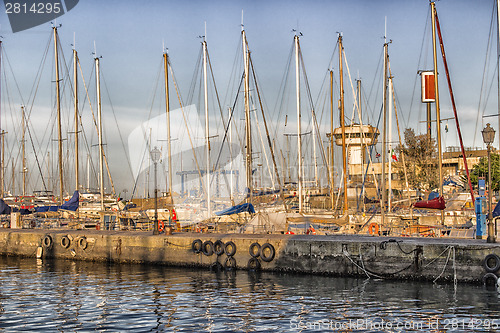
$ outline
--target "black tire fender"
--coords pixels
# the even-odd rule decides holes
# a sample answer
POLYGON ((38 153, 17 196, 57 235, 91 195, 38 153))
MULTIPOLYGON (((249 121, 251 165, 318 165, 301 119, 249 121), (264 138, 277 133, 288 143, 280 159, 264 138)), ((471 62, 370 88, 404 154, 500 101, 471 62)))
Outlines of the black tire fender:
POLYGON ((275 250, 273 245, 269 243, 266 243, 262 245, 260 252, 260 256, 262 260, 266 262, 270 262, 274 259, 275 255, 275 250))
POLYGON ((87 248, 88 244, 86 237, 81 237, 78 241, 78 246, 83 250, 85 250, 87 248))
POLYGON ((224 251, 227 256, 229 257, 234 256, 234 255, 236 252, 236 246, 234 242, 230 241, 225 243, 224 251))
POLYGON ((197 254, 201 252, 202 248, 202 241, 199 239, 197 239, 193 241, 191 247, 192 251, 197 254))
POLYGON ((52 247, 53 241, 52 237, 48 234, 43 237, 41 242, 43 247, 45 248, 49 248, 52 247))
POLYGON ((60 243, 63 248, 67 249, 71 245, 71 241, 69 237, 65 235, 61 238, 61 242, 60 243))
POLYGON ((205 256, 210 256, 214 254, 214 245, 212 241, 208 240, 204 242, 203 241, 202 250, 203 254, 207 255, 205 256))
POLYGON ((224 243, 220 240, 216 240, 218 241, 214 242, 213 247, 215 254, 218 256, 222 255, 224 252, 224 243))
POLYGON ((493 273, 499 270, 500 268, 500 259, 498 255, 491 253, 493 254, 488 254, 485 258, 483 262, 483 266, 488 273, 493 273))
POLYGON ((249 248, 249 252, 252 258, 258 258, 260 255, 261 249, 261 245, 257 242, 255 242, 251 244, 249 248))

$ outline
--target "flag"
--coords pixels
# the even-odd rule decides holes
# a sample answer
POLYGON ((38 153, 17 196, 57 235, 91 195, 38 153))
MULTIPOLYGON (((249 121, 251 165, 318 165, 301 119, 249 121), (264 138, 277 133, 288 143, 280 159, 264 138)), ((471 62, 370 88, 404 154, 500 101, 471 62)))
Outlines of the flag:
POLYGON ((394 150, 393 148, 392 151, 391 155, 393 160, 397 162, 398 160, 394 150))

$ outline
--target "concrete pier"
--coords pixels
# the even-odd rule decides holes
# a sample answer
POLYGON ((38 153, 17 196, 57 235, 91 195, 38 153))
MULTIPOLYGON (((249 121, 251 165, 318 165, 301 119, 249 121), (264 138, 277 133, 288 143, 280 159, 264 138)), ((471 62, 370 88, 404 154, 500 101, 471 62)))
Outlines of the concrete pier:
POLYGON ((489 272, 499 277, 500 259, 500 244, 489 244, 482 240, 447 239, 443 238, 399 238, 346 235, 319 236, 315 235, 266 235, 182 233, 170 235, 153 235, 149 232, 97 231, 78 230, 0 229, 0 255, 95 261, 104 261, 159 264, 177 266, 196 266, 214 269, 259 269, 271 271, 288 271, 302 273, 396 279, 451 281, 482 283, 485 277, 493 277, 489 272), (487 270, 483 265, 488 254, 490 259, 487 270))

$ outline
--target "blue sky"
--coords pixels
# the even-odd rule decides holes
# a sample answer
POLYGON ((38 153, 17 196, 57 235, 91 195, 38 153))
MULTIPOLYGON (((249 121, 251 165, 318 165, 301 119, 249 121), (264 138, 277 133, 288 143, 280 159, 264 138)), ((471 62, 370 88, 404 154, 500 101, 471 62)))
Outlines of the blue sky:
MULTIPOLYGON (((200 48, 200 35, 204 34, 205 21, 207 28, 207 41, 219 92, 224 100, 240 36, 241 12, 244 11, 244 23, 254 63, 271 114, 277 103, 279 90, 293 38, 292 28, 302 32, 301 47, 313 97, 317 96, 334 50, 338 31, 343 33, 344 45, 352 75, 362 77, 366 90, 376 90, 377 81, 372 89, 382 51, 385 20, 387 16, 387 38, 392 40, 389 49, 392 69, 404 124, 422 131, 423 109, 418 105, 419 92, 414 90, 417 70, 431 67, 430 33, 428 28, 429 2, 425 0, 390 0, 372 1, 366 0, 336 1, 318 0, 216 1, 201 0, 187 1, 105 1, 81 0, 75 8, 57 20, 62 47, 66 60, 70 59, 74 34, 84 75, 88 79, 91 74, 95 42, 109 94, 102 98, 110 157, 116 164, 124 160, 108 98, 118 116, 118 125, 125 138, 136 126, 161 112, 161 108, 154 109, 152 99, 162 98, 154 88, 161 62, 163 42, 168 49, 181 93, 186 97, 200 48)), ((463 127, 464 137, 467 146, 481 146, 480 137, 474 138, 482 78, 493 6, 493 0, 470 1, 460 0, 442 0, 437 3, 456 98, 463 127)), ((26 103, 48 40, 51 34, 51 24, 44 24, 22 32, 12 33, 4 10, 0 14, 0 34, 17 82, 26 103)), ((452 113, 443 74, 441 77, 442 118, 451 117, 452 113)), ((35 103, 42 110, 50 109, 52 88, 41 88, 35 103)), ((120 167, 114 169, 111 162, 112 173, 124 184, 129 182, 127 173, 120 167)), ((42 83, 50 87, 52 64, 49 54, 42 83)), ((457 145, 457 139, 451 121, 450 131, 444 138, 446 145, 457 145)), ((486 114, 496 113, 496 85, 491 95, 486 114)), ((8 109, 2 101, 3 123, 8 125, 8 109)), ((13 104, 21 105, 20 98, 13 93, 13 104)), ((495 127, 497 122, 496 118, 487 118, 495 127)), ((489 81, 492 77, 494 68, 489 67, 489 81)), ((486 124, 479 119, 479 130, 486 124)), ((43 111, 39 111, 38 116, 43 119, 43 111)), ((380 107, 374 103, 372 110, 380 107)))

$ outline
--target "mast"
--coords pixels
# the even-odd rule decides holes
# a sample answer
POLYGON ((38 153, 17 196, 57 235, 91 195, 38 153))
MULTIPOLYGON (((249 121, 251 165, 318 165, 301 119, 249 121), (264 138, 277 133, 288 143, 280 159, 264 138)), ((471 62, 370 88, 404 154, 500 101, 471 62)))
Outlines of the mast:
POLYGON ((382 192, 381 211, 381 224, 383 225, 385 221, 385 211, 387 198, 386 185, 386 174, 387 144, 387 130, 386 126, 387 122, 387 85, 388 77, 387 73, 388 51, 388 44, 386 41, 384 44, 384 72, 383 95, 383 126, 382 159, 382 171, 381 188, 382 192))
POLYGON ((294 38, 295 42, 296 70, 296 90, 297 112, 297 125, 298 131, 297 135, 298 141, 298 185, 299 207, 299 213, 301 213, 303 209, 302 186, 302 151, 301 128, 301 120, 300 97, 300 82, 299 59, 299 36, 296 34, 294 38))
POLYGON ((342 151, 343 167, 343 171, 344 199, 343 212, 347 214, 348 208, 347 185, 347 156, 345 140, 346 136, 345 135, 345 123, 344 118, 345 120, 344 109, 344 99, 343 76, 343 72, 342 55, 343 49, 342 40, 342 36, 340 33, 338 38, 339 50, 339 60, 340 92, 340 106, 339 104, 340 112, 340 120, 342 132, 342 151))
MULTIPOLYGON (((500 132, 500 68, 498 67, 500 64, 500 0, 497 0, 497 81, 498 85, 497 86, 498 90, 497 94, 498 94, 498 113, 499 119, 498 117, 499 134, 500 132)), ((500 148, 500 139, 499 141, 499 150, 500 148)))
MULTIPOLYGON (((441 129, 440 109, 439 98, 438 80, 437 65, 437 54, 436 31, 436 13, 435 4, 432 0, 431 3, 432 27, 433 49, 434 73, 435 93, 436 117, 437 138, 438 148, 438 157, 439 179, 439 192, 440 196, 443 196, 443 179, 442 156, 441 129)), ((441 223, 444 224, 444 211, 441 211, 441 223)))
POLYGON ((24 106, 21 106, 22 118, 22 195, 25 196, 26 194, 26 161, 25 140, 25 133, 26 129, 25 125, 26 125, 25 117, 25 113, 24 106))
POLYGON ((330 78, 330 171, 330 190, 331 208, 333 211, 334 205, 334 188, 335 184, 334 177, 334 122, 333 91, 333 70, 329 70, 330 78))
POLYGON ((59 80, 60 82, 59 73, 58 45, 57 38, 57 27, 53 27, 54 45, 55 63, 56 85, 56 102, 57 112, 58 134, 58 158, 59 180, 59 203, 62 204, 63 202, 63 194, 64 189, 63 184, 63 157, 62 138, 61 115, 60 90, 59 80))
POLYGON ((98 135, 99 145, 98 143, 99 149, 99 177, 100 193, 100 197, 101 211, 104 211, 104 188, 103 165, 103 154, 102 131, 102 122, 101 103, 100 82, 99 59, 96 54, 95 62, 96 68, 96 81, 97 97, 98 119, 98 135))
POLYGON ((389 151, 389 157, 388 180, 388 212, 391 213, 392 197, 392 112, 393 108, 392 89, 392 76, 389 76, 388 89, 389 90, 388 95, 389 102, 388 111, 389 109, 388 116, 388 146, 387 150, 389 151))
POLYGON ((0 158, 1 162, 0 171, 0 197, 3 198, 4 196, 4 132, 1 128, 2 128, 1 119, 1 77, 2 69, 1 71, 2 57, 2 41, 0 40, 0 133, 1 131, 0 137, 1 143, 0 158))
POLYGON ((244 65, 244 90, 245 112, 245 133, 246 155, 246 182, 249 193, 248 202, 251 203, 253 198, 253 194, 252 163, 252 151, 251 128, 250 110, 249 89, 249 76, 250 68, 249 55, 249 51, 247 48, 246 34, 244 29, 242 25, 242 41, 243 45, 244 65))
POLYGON ((74 77, 74 108, 75 116, 74 114, 75 120, 74 118, 75 124, 74 122, 75 130, 75 190, 79 190, 80 179, 79 178, 79 135, 78 137, 79 129, 79 124, 78 120, 79 116, 78 109, 78 89, 77 70, 78 58, 76 49, 73 49, 73 63, 74 71, 73 75, 74 77))
POLYGON ((205 118, 205 131, 207 146, 206 157, 207 155, 206 175, 206 179, 207 189, 206 193, 207 201, 207 218, 211 218, 210 191, 210 146, 209 125, 208 102, 208 94, 207 71, 207 44, 205 38, 202 43, 203 49, 203 61, 204 83, 204 96, 205 118))
POLYGON ((169 94, 168 70, 168 53, 166 50, 163 55, 164 61, 165 90, 166 111, 167 131, 167 142, 168 164, 168 176, 167 193, 169 193, 172 199, 172 170, 171 147, 171 138, 170 117, 169 94))

